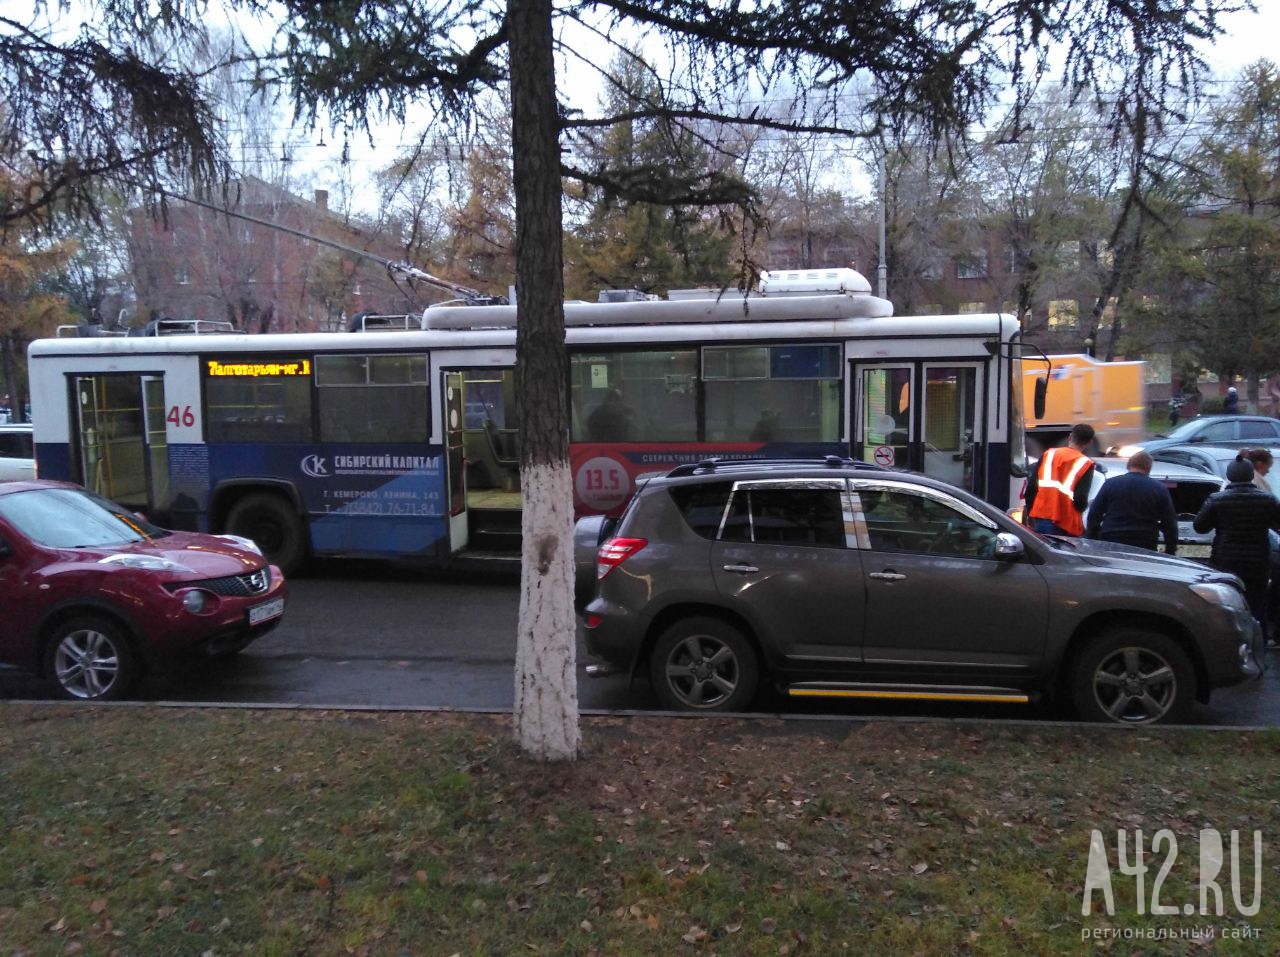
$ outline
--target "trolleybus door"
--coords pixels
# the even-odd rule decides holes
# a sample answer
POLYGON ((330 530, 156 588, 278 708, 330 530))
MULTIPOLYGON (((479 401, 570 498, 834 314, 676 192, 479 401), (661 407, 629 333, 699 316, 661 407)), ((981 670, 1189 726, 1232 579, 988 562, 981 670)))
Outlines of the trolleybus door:
POLYGON ((885 466, 911 469, 982 495, 984 488, 985 410, 978 405, 984 371, 980 363, 942 361, 913 363, 854 364, 853 454, 856 459, 885 466))
POLYGON ((853 454, 856 459, 889 467, 916 468, 916 425, 914 413, 915 369, 912 364, 854 364, 853 454))
POLYGON ((447 483, 449 499, 449 528, 450 550, 455 552, 465 548, 468 542, 468 521, 466 495, 465 455, 463 437, 465 424, 463 410, 463 376, 461 372, 445 372, 444 377, 444 404, 447 483))
POLYGON ((921 402, 923 458, 922 471, 929 476, 982 495, 985 439, 983 409, 978 407, 978 397, 982 395, 981 378, 985 371, 980 363, 939 362, 923 364, 923 393, 921 402))
POLYGON ((116 374, 75 377, 72 381, 76 414, 76 452, 79 480, 89 489, 131 508, 152 510, 167 507, 169 484, 163 377, 116 374))

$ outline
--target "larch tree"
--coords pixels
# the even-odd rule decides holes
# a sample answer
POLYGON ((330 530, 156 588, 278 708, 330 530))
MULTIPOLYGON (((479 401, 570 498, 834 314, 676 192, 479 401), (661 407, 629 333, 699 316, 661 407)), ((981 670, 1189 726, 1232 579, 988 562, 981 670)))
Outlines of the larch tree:
MULTIPOLYGON (((427 4, 405 0, 225 0, 228 7, 275 19, 275 48, 260 61, 259 83, 287 83, 303 120, 327 114, 357 128, 372 118, 405 122, 428 111, 465 120, 479 95, 510 87, 519 301, 517 343, 522 483, 525 492, 522 595, 517 650, 515 735, 523 751, 540 760, 571 760, 578 752, 564 341, 561 176, 570 175, 658 204, 752 209, 753 197, 739 176, 663 167, 639 179, 623 168, 576 169, 561 159, 561 135, 662 116, 696 129, 709 124, 743 124, 782 130, 864 136, 920 119, 933 131, 962 128, 998 105, 1001 90, 1015 90, 1014 113, 1056 63, 1069 90, 1113 98, 1116 122, 1136 97, 1162 110, 1193 95, 1200 62, 1194 45, 1219 33, 1216 16, 1231 0, 1013 0, 991 7, 964 0, 851 0, 845 3, 780 0, 741 4, 727 0, 596 0, 557 6, 550 0, 495 0, 427 4), (669 68, 662 101, 637 103, 620 115, 587 114, 573 111, 556 84, 556 55, 582 69, 603 68, 599 49, 635 49, 647 43, 659 46, 669 68), (843 88, 865 76, 874 79, 876 94, 865 110, 830 110, 843 88), (740 110, 742 89, 756 90, 756 106, 740 110), (791 90, 784 110, 773 110, 773 96, 791 90), (588 50, 574 38, 595 36, 588 50)), ((48 203, 71 163, 103 154, 88 134, 88 113, 100 111, 104 99, 89 97, 101 78, 117 124, 98 131, 106 143, 121 144, 118 128, 131 134, 128 144, 94 166, 138 162, 142 184, 153 183, 162 162, 191 163, 210 181, 218 151, 190 72, 163 42, 175 35, 198 38, 208 5, 194 0, 103 0, 90 30, 65 43, 47 30, 30 44, 31 28, 0 24, 0 92, 25 125, 10 132, 42 149, 48 165, 48 203), (54 116, 41 78, 69 64, 81 72, 54 116), (64 124, 75 122, 74 137, 59 137, 64 124)))
POLYGON ((642 198, 644 185, 665 178, 672 169, 688 181, 719 175, 727 182, 732 173, 707 143, 705 133, 667 115, 671 105, 654 68, 635 52, 617 53, 609 66, 600 111, 607 115, 624 115, 635 109, 658 109, 657 115, 628 119, 602 129, 585 129, 576 137, 568 163, 576 170, 578 219, 566 236, 566 283, 573 298, 587 298, 600 288, 634 288, 650 294, 684 286, 721 284, 729 272, 734 240, 705 206, 663 202, 642 198), (595 181, 592 171, 604 169, 626 170, 632 186, 622 188, 609 176, 595 181))
POLYGON ((1196 158, 1200 169, 1195 179, 1199 201, 1191 212, 1201 228, 1193 231, 1199 290, 1189 326, 1203 365, 1227 377, 1242 376, 1251 408, 1257 408, 1259 378, 1280 370, 1280 72, 1274 63, 1264 60, 1245 68, 1228 97, 1213 114, 1213 132, 1204 138, 1196 158))

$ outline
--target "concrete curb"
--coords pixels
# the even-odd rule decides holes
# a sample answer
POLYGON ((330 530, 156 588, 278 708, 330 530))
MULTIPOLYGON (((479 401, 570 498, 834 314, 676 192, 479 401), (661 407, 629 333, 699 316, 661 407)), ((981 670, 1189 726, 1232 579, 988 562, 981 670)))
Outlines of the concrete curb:
MULTIPOLYGON (((1242 725, 1151 725, 1131 726, 1087 722, 1002 718, 878 715, 789 714, 772 712, 718 712, 711 714, 671 711, 582 709, 579 716, 636 719, 651 718, 697 720, 729 719, 754 722, 777 721, 793 724, 811 723, 860 725, 867 724, 973 726, 984 728, 1016 728, 1041 731, 1052 730, 1103 731, 1124 733, 1237 732, 1257 733, 1278 730, 1270 726, 1242 725)), ((88 708, 190 710, 277 711, 323 711, 361 713, 427 713, 493 715, 510 715, 511 708, 334 704, 173 701, 126 701, 83 703, 62 700, 8 699, 0 702, 0 706, 53 707, 75 706, 88 708)))

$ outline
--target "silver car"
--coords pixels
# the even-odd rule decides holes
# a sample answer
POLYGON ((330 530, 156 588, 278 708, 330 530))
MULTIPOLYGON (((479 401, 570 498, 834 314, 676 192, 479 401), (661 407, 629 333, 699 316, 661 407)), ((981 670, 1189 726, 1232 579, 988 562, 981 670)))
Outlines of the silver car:
MULTIPOLYGON (((1104 543, 1041 537, 970 494, 922 476, 833 459, 825 463, 706 463, 684 466, 643 485, 597 550, 595 593, 583 610, 588 651, 603 662, 596 670, 648 677, 660 699, 670 708, 708 711, 745 710, 766 682, 786 696, 1024 703, 1044 697, 1064 697, 1082 718, 1134 724, 1186 720, 1195 701, 1207 701, 1212 690, 1257 674, 1260 630, 1250 615, 1238 580, 1195 562, 1104 543)), ((589 520, 580 531, 584 543, 600 528, 589 520)))

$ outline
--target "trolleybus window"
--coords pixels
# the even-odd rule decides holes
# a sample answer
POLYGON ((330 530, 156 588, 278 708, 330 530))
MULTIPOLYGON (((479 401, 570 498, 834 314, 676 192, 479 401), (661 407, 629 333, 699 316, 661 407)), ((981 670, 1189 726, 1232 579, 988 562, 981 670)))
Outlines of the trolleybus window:
POLYGON ((710 441, 838 441, 841 433, 842 388, 839 345, 784 345, 774 346, 710 347, 703 350, 703 374, 706 402, 706 438, 710 441))
POLYGON ((599 352, 588 355, 574 355, 571 361, 572 441, 610 442, 643 441, 697 441, 697 350, 680 350, 599 352))
POLYGON ((321 441, 348 442, 426 442, 429 437, 429 397, 426 355, 381 354, 377 355, 321 355, 316 357, 316 373, 321 441))
POLYGON ((232 356, 224 359, 208 359, 203 363, 206 393, 206 415, 208 442, 304 442, 312 440, 311 388, 311 361, 298 357, 268 358, 255 355, 250 362, 241 357, 232 356))

